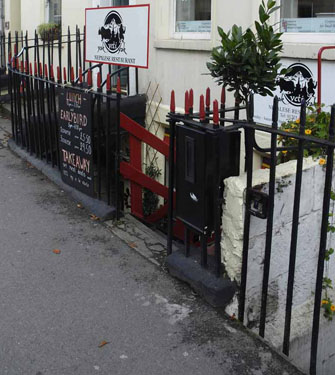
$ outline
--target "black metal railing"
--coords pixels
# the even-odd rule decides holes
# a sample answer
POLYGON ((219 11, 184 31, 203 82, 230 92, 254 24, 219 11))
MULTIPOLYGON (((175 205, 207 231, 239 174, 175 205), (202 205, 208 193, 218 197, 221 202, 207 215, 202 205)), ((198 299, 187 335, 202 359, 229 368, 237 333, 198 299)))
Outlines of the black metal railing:
MULTIPOLYGON (((316 148, 325 150, 327 157, 323 198, 322 219, 320 229, 318 260, 314 297, 314 307, 310 359, 310 374, 316 374, 322 291, 325 263, 325 256, 327 241, 327 233, 334 161, 335 139, 335 104, 331 109, 331 114, 328 139, 321 139, 305 134, 306 116, 306 103, 301 104, 300 127, 298 134, 285 131, 278 129, 278 97, 274 98, 273 105, 272 126, 257 124, 253 121, 254 108, 252 95, 247 107, 225 108, 225 101, 221 99, 221 108, 211 110, 207 106, 206 111, 201 110, 203 97, 200 101, 200 112, 193 113, 193 105, 189 105, 186 98, 185 114, 175 113, 174 98, 174 92, 171 101, 171 109, 168 117, 170 124, 170 154, 174 155, 175 139, 175 127, 181 124, 193 128, 205 127, 210 128, 224 127, 226 132, 232 132, 239 129, 244 130, 245 140, 245 161, 246 183, 244 227, 241 279, 239 294, 239 305, 238 318, 243 323, 245 319, 246 295, 248 272, 248 261, 251 217, 256 214, 252 208, 253 178, 253 161, 254 149, 270 155, 270 162, 269 181, 267 197, 267 217, 265 240, 265 246, 261 295, 261 305, 259 321, 259 336, 264 337, 266 329, 270 266, 271 262, 275 196, 276 171, 277 161, 279 151, 296 150, 297 156, 296 176, 292 217, 292 225, 288 271, 288 275, 283 343, 283 353, 288 356, 290 352, 293 294, 295 282, 296 263, 298 238, 304 151, 316 148), (271 147, 263 148, 258 145, 256 139, 256 132, 265 134, 269 134, 271 138, 271 147), (299 145, 286 147, 280 145, 278 141, 279 136, 283 139, 294 138, 299 145), (238 111, 247 109, 246 120, 239 120, 238 111), (234 112, 234 119, 226 117, 230 112, 234 112)), ((169 171, 169 184, 170 188, 169 203, 169 220, 168 255, 172 252, 172 232, 174 216, 174 209, 173 202, 175 183, 174 177, 175 173, 174 166, 172 162, 169 171)), ((221 265, 220 232, 218 229, 221 224, 221 218, 216 217, 216 269, 220 269, 221 265)), ((221 190, 217 200, 218 208, 222 203, 222 192, 221 190)), ((187 241, 185 241, 185 255, 188 256, 189 252, 187 241)), ((199 251, 207 252, 206 246, 199 251)), ((222 182, 219 178, 219 184, 222 188, 222 182)))
POLYGON ((116 208, 116 216, 119 217, 123 202, 119 168, 121 156, 121 141, 123 132, 120 128, 120 110, 127 105, 129 90, 129 67, 109 67, 105 74, 101 64, 86 64, 84 56, 84 36, 77 27, 75 34, 71 34, 69 28, 67 36, 61 35, 55 40, 51 37, 47 40, 41 41, 36 32, 33 39, 28 39, 28 34, 15 33, 14 41, 10 34, 6 40, 9 62, 6 67, 9 78, 9 89, 12 118, 12 133, 16 144, 25 149, 31 154, 55 167, 61 168, 59 137, 58 98, 60 89, 70 89, 90 95, 92 106, 91 110, 93 131, 94 189, 95 197, 116 208), (66 52, 62 53, 62 48, 65 44, 66 52), (96 81, 94 84, 94 75, 96 71, 96 81), (64 65, 64 55, 66 60, 64 65))

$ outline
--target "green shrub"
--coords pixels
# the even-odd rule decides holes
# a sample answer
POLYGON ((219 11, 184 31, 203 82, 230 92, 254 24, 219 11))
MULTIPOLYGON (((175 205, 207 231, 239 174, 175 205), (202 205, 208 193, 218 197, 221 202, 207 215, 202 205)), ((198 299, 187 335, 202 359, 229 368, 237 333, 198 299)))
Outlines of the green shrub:
POLYGON ((259 21, 255 21, 255 32, 250 28, 243 32, 242 27, 235 25, 226 34, 221 27, 218 27, 218 32, 221 38, 221 45, 213 49, 211 55, 211 62, 206 63, 210 73, 216 80, 218 84, 228 87, 228 91, 233 91, 235 97, 238 102, 247 102, 250 92, 264 96, 269 95, 273 96, 272 92, 275 88, 278 74, 285 74, 287 70, 281 68, 279 53, 282 51, 283 45, 281 38, 282 33, 275 32, 274 28, 268 22, 271 14, 280 8, 274 0, 268 0, 266 6, 263 0, 259 8, 259 21))
POLYGON ((58 39, 59 35, 61 31, 61 25, 54 23, 42 23, 44 24, 40 24, 37 29, 39 36, 40 34, 41 39, 47 41, 47 40, 51 40, 58 39))
MULTIPOLYGON (((318 112, 318 105, 312 105, 307 108, 305 131, 305 135, 310 135, 322 139, 328 139, 328 132, 330 120, 330 113, 322 110, 318 112)), ((284 123, 280 126, 280 130, 290 133, 299 134, 300 124, 300 119, 294 121, 289 121, 284 123)), ((279 162, 281 163, 297 159, 297 150, 287 150, 279 153, 279 162)), ((304 150, 304 157, 312 156, 316 158, 322 156, 324 156, 326 151, 321 147, 317 148, 309 149, 304 150)), ((280 136, 278 139, 282 146, 298 146, 298 140, 288 136, 284 137, 280 136)))

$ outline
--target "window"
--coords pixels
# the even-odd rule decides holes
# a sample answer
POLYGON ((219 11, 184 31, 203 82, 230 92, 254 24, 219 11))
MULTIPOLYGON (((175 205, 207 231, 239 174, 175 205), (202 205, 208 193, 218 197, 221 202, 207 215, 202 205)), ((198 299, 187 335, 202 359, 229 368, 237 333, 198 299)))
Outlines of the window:
POLYGON ((61 6, 62 0, 49 0, 49 22, 52 23, 61 24, 61 20, 62 8, 61 6))
POLYGON ((175 22, 174 33, 199 33, 206 37, 209 37, 211 30, 211 0, 175 0, 175 22))
POLYGON ((335 33, 335 4, 334 0, 282 0, 281 3, 282 6, 281 11, 281 31, 289 33, 335 33))

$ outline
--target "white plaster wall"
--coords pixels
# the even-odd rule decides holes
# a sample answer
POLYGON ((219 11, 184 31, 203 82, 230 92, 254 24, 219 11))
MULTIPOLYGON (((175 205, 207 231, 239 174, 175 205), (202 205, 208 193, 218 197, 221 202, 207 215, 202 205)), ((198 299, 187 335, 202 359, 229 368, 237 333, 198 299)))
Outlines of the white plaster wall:
POLYGON ((45 18, 45 10, 46 4, 45 0, 32 0, 28 1, 21 1, 21 28, 24 32, 28 31, 29 38, 33 38, 35 30, 41 24, 47 22, 45 18))
MULTIPOLYGON (((309 358, 315 285, 320 236, 320 229, 325 170, 315 161, 308 157, 304 162, 297 255, 292 320, 291 360, 306 371, 309 367, 309 358)), ((283 337, 286 301, 287 283, 294 195, 296 160, 277 166, 277 173, 271 262, 267 312, 266 339, 281 351, 283 337)), ((228 178, 225 182, 225 203, 223 217, 223 237, 222 244, 223 260, 227 273, 231 279, 240 282, 240 278, 243 240, 244 196, 246 176, 228 178)), ((260 312, 263 266, 266 232, 266 221, 252 216, 250 230, 247 290, 245 320, 248 327, 257 331, 260 312)), ((335 326, 333 322, 328 322, 322 315, 321 320, 318 374, 331 374, 335 365, 335 326)), ((268 170, 259 170, 254 172, 253 185, 266 193, 268 189, 268 170)), ((330 263, 329 276, 335 281, 335 263, 333 258, 330 263)), ((227 310, 230 314, 237 313, 236 300, 227 310)), ((328 247, 332 246, 334 238, 330 238, 328 247)))

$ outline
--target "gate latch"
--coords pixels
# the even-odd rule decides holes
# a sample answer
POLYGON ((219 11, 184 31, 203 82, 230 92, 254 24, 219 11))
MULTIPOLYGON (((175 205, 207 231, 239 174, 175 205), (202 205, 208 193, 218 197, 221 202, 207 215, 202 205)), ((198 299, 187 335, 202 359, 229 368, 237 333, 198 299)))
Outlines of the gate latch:
POLYGON ((269 198, 268 194, 265 193, 258 190, 253 189, 249 189, 248 191, 250 206, 249 210, 250 214, 257 217, 262 219, 266 219, 268 214, 268 208, 269 198))

